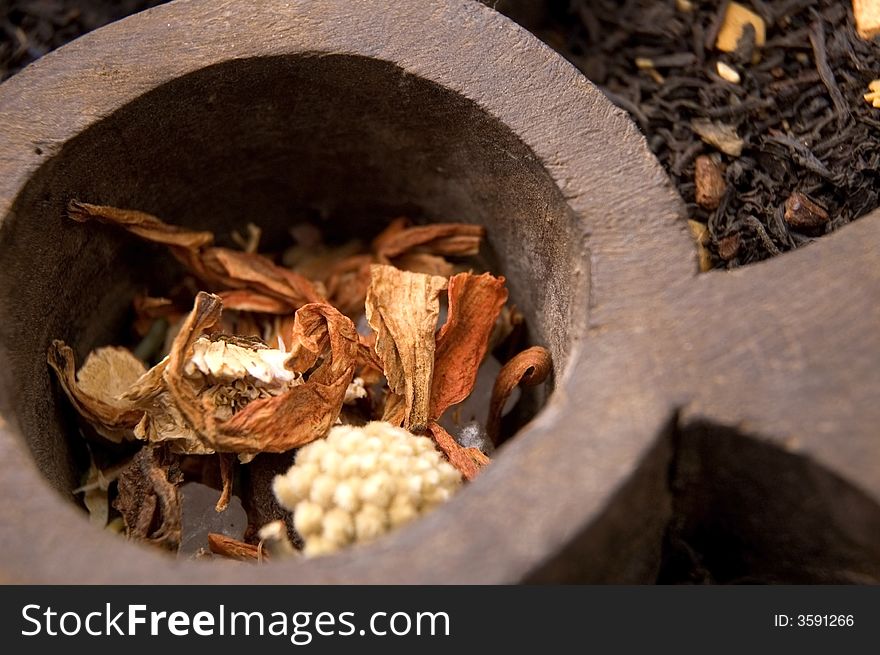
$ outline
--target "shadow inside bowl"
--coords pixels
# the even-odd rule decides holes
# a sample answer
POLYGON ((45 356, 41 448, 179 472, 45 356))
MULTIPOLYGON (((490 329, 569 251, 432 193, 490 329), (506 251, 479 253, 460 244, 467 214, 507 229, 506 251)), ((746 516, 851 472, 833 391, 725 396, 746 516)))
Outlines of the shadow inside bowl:
POLYGON ((65 206, 71 198, 152 212, 169 222, 226 235, 250 221, 263 228, 263 246, 270 251, 284 244, 289 226, 304 219, 316 222, 332 237, 374 236, 390 218, 404 214, 417 219, 474 222, 487 226, 489 248, 529 326, 532 340, 550 348, 558 377, 574 340, 573 298, 586 296, 587 276, 574 274, 583 267, 583 241, 561 192, 533 153, 507 128, 468 99, 383 61, 348 55, 294 55, 234 60, 205 68, 154 89, 101 120, 65 144, 35 172, 0 225, 0 301, 4 318, 0 334, 4 363, 2 381, 3 407, 16 421, 44 477, 69 498, 87 461, 75 420, 45 361, 51 339, 63 339, 74 347, 79 362, 96 346, 115 342, 129 323, 132 296, 139 290, 167 288, 180 272, 166 253, 108 227, 79 225, 66 218, 65 206))

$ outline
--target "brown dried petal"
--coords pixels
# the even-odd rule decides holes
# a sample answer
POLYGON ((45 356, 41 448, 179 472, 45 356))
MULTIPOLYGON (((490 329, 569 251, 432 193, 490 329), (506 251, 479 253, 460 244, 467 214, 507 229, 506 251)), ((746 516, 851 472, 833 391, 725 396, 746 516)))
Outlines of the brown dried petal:
POLYGON ((271 452, 284 452, 324 436, 338 417, 347 389, 353 378, 359 345, 357 332, 351 320, 326 303, 312 303, 297 311, 294 330, 291 366, 297 371, 305 371, 321 359, 321 365, 311 373, 305 382, 276 397, 253 401, 227 421, 217 425, 208 435, 217 450, 244 453, 271 452))
POLYGON ((122 227, 133 234, 151 242, 191 250, 197 250, 213 243, 213 233, 205 231, 193 231, 178 226, 166 224, 155 216, 141 211, 89 204, 73 200, 68 205, 69 216, 80 223, 93 220, 122 227))
POLYGON ((481 241, 485 234, 485 229, 478 225, 459 223, 438 223, 413 227, 405 227, 406 219, 397 219, 373 241, 373 249, 380 260, 384 262, 414 250, 440 256, 465 256, 478 254, 481 241))
POLYGON ((218 294, 227 310, 256 312, 269 314, 286 315, 292 313, 294 308, 290 303, 248 290, 234 290, 232 291, 225 291, 218 294))
POLYGON ((202 440, 201 436, 187 421, 177 406, 173 397, 168 391, 163 391, 153 397, 142 401, 139 405, 145 409, 143 420, 135 427, 135 436, 139 439, 152 443, 167 442, 174 453, 184 455, 207 455, 215 453, 214 449, 205 445, 202 440))
POLYGON ((502 307, 507 301, 508 293, 504 285, 506 279, 486 273, 479 276, 463 272, 450 278, 448 288, 449 307, 447 320, 437 335, 431 398, 430 419, 437 420, 447 408, 463 401, 471 393, 477 377, 478 370, 487 351, 489 338, 502 307))
POLYGON ((202 270, 208 272, 207 278, 211 281, 232 288, 250 289, 289 303, 294 307, 299 307, 310 302, 317 302, 323 299, 310 281, 295 272, 275 264, 261 255, 222 248, 210 248, 201 255, 202 270))
POLYGON ((200 291, 196 297, 194 307, 183 323, 172 344, 166 366, 162 376, 176 406, 187 424, 203 435, 207 433, 206 414, 198 396, 200 384, 188 379, 185 373, 186 364, 192 353, 194 344, 204 331, 212 327, 219 321, 222 309, 222 302, 218 296, 200 291))
POLYGON ((221 288, 236 289, 249 289, 291 304, 294 308, 310 302, 316 302, 322 299, 312 283, 302 276, 288 269, 276 265, 267 258, 257 254, 216 247, 207 247, 214 241, 211 232, 197 232, 167 224, 156 217, 142 212, 71 201, 68 214, 75 220, 85 222, 92 219, 119 226, 148 241, 169 246, 172 254, 195 275, 207 283, 221 288))
POLYGON ((56 373, 64 391, 79 414, 89 422, 100 435, 116 443, 132 438, 134 429, 144 414, 123 397, 128 388, 144 374, 146 370, 143 364, 126 349, 115 347, 106 347, 95 350, 88 356, 84 365, 75 374, 75 361, 72 349, 61 341, 55 339, 49 348, 48 363, 56 373))
MULTIPOLYGON (((239 387, 231 380, 232 392, 253 394, 247 404, 234 415, 228 406, 219 404, 228 386, 207 386, 199 364, 213 371, 212 380, 226 370, 242 372, 238 360, 226 362, 215 371, 208 359, 194 360, 194 347, 204 332, 216 325, 220 318, 222 303, 218 296, 202 292, 197 295, 194 307, 177 333, 168 358, 142 377, 128 395, 148 412, 138 431, 138 436, 149 441, 171 441, 175 451, 193 454, 228 452, 251 454, 262 452, 283 452, 324 436, 338 416, 348 387, 351 382, 361 346, 353 322, 326 303, 310 303, 296 312, 290 341, 293 345, 286 368, 303 374, 320 362, 305 382, 287 389, 239 387)), ((248 340, 225 337, 235 350, 252 346, 255 354, 249 366, 260 364, 258 353, 272 353, 265 346, 248 340)), ((202 347, 202 356, 211 354, 202 347)))
POLYGON ((207 537, 209 548, 212 553, 233 559, 243 561, 260 561, 264 559, 269 559, 267 553, 263 552, 261 547, 246 543, 219 533, 209 533, 207 537))
POLYGON ((221 494, 216 504, 215 509, 218 513, 227 510, 232 493, 232 489, 234 478, 235 456, 228 454, 219 454, 219 460, 220 464, 219 468, 220 472, 222 487, 221 494))
POLYGON ((404 397, 406 404, 403 427, 413 432, 425 430, 428 420, 434 363, 435 340, 434 336, 439 310, 439 294, 447 285, 446 278, 407 272, 385 265, 374 265, 371 269, 372 279, 366 300, 366 318, 377 335, 375 349, 381 361, 390 389, 395 393, 404 397))
POLYGON ((331 269, 326 279, 327 295, 332 305, 347 315, 354 317, 363 312, 365 299, 370 282, 370 268, 373 262, 373 256, 362 254, 348 257, 337 262, 331 269))
POLYGON ((452 465, 459 470, 464 478, 469 481, 474 479, 485 466, 492 462, 489 458, 477 448, 469 447, 463 447, 457 443, 453 437, 437 423, 433 422, 428 425, 428 432, 452 465))
POLYGON ((426 253, 410 252, 395 258, 391 261, 392 265, 402 270, 436 276, 449 277, 454 273, 454 266, 443 257, 426 253))
POLYGON ((542 347, 536 346, 527 349, 517 355, 504 365, 499 373, 494 386, 487 424, 487 432, 494 444, 498 445, 502 412, 508 398, 515 387, 519 385, 526 386, 535 386, 543 382, 548 376, 552 369, 552 361, 549 352, 542 347))
POLYGON ((118 481, 118 495, 113 505, 122 515, 130 538, 153 543, 173 551, 179 547, 181 532, 181 508, 179 494, 179 485, 183 478, 175 457, 169 454, 162 444, 146 444, 134 457, 129 465, 120 473, 118 481))
POLYGON ((405 397, 390 391, 386 394, 382 420, 395 426, 399 427, 403 425, 406 419, 407 407, 405 397))

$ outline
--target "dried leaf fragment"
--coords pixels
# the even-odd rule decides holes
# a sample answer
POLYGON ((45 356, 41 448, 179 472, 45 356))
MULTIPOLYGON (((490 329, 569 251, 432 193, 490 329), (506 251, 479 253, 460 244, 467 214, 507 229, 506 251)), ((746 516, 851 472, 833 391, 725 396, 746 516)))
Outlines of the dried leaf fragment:
POLYGON ((179 487, 183 477, 175 459, 162 444, 146 444, 134 457, 130 463, 120 474, 118 480, 119 493, 113 505, 122 515, 129 538, 153 543, 173 551, 178 549, 181 536, 181 511, 179 487))
POLYGON ((535 386, 544 382, 552 370, 552 360, 550 354, 544 347, 534 346, 521 352, 503 366, 494 385, 487 423, 487 432, 495 445, 499 445, 501 418, 506 402, 514 388, 519 385, 526 386, 535 386))
POLYGON ((377 335, 375 348, 392 392, 403 397, 405 404, 402 426, 413 433, 424 430, 428 422, 434 366, 435 331, 439 310, 439 293, 448 286, 446 278, 402 271, 387 265, 374 265, 371 269, 371 281, 366 300, 366 319, 377 335))
POLYGON ((695 161, 695 196, 697 204, 706 209, 717 209, 725 192, 727 186, 721 168, 711 157, 704 155, 699 155, 695 161))
POLYGON ((72 200, 68 207, 68 214, 74 220, 81 222, 96 220, 103 223, 122 227, 133 234, 151 242, 194 251, 213 243, 214 238, 212 232, 202 231, 194 231, 165 223, 153 215, 140 211, 93 204, 72 200))
POLYGON ((441 256, 464 256, 478 254, 481 241, 485 235, 485 228, 479 225, 460 223, 437 223, 420 226, 406 227, 407 219, 396 219, 373 241, 373 250, 381 262, 387 263, 392 259, 410 252, 418 251, 441 256))
POLYGON ((875 79, 868 84, 869 92, 863 95, 864 100, 876 108, 880 108, 880 79, 875 79))
POLYGON ((689 232, 696 242, 699 267, 700 272, 705 272, 713 268, 712 257, 707 247, 710 240, 710 236, 706 225, 694 220, 688 220, 688 224, 689 232))
POLYGON ((312 303, 299 309, 296 314, 290 365, 294 370, 304 372, 311 368, 320 360, 320 365, 310 373, 304 382, 277 396, 253 401, 229 420, 217 426, 212 436, 213 442, 218 450, 248 453, 271 452, 285 452, 325 436, 339 415, 347 390, 353 379, 359 348, 358 334, 351 320, 329 305, 322 303, 312 303))
POLYGON ((791 226, 798 229, 811 229, 816 228, 828 222, 829 216, 827 209, 819 204, 803 193, 795 191, 788 198, 785 203, 784 220, 791 226))
POLYGON ((50 346, 48 354, 48 363, 57 375, 63 389, 75 408, 95 429, 100 435, 116 443, 133 437, 133 429, 143 417, 143 413, 122 397, 128 390, 146 371, 144 365, 126 349, 118 347, 108 347, 98 348, 89 355, 79 371, 75 373, 75 361, 72 349, 60 340, 54 340, 50 346))
POLYGON ((763 46, 766 40, 766 23, 761 16, 739 3, 731 2, 728 6, 715 45, 718 50, 726 52, 734 52, 740 39, 744 33, 746 26, 750 25, 754 29, 755 39, 755 45, 759 47, 763 46))
POLYGON ((477 377, 477 373, 487 351, 489 340, 502 307, 507 302, 508 294, 503 277, 495 277, 487 273, 480 275, 461 273, 450 278, 448 286, 448 319, 437 334, 431 398, 430 419, 437 420, 447 408, 463 401, 471 393, 477 377))
POLYGON ((241 561, 261 561, 268 558, 268 554, 264 552, 260 546, 252 545, 219 533, 208 533, 208 544, 211 552, 218 555, 241 561))
POLYGON ((860 37, 869 41, 880 34, 880 0, 853 0, 853 10, 857 31, 860 37))
POLYGON ((138 211, 84 203, 74 200, 69 203, 68 212, 71 218, 79 222, 94 220, 121 227, 145 240, 168 246, 172 254, 194 274, 206 283, 222 289, 247 289, 289 304, 291 309, 322 300, 311 281, 293 271, 277 265, 267 258, 255 253, 244 252, 218 247, 212 247, 213 235, 209 232, 193 231, 165 223, 155 216, 138 211))
POLYGON ((461 446, 445 429, 435 422, 431 422, 428 426, 427 430, 437 446, 446 456, 449 461, 462 475, 465 480, 470 481, 474 479, 484 467, 491 463, 490 458, 477 448, 461 446))
POLYGON ((737 133, 735 128, 731 126, 717 121, 713 121, 706 119, 694 119, 691 123, 692 129, 704 142, 733 157, 739 157, 744 146, 744 142, 737 133))

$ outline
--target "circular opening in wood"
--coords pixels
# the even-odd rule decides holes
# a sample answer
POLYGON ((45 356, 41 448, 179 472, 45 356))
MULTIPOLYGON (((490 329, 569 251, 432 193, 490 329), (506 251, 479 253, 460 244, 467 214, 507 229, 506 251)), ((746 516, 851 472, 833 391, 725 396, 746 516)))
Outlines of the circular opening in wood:
MULTIPOLYGON (((555 376, 561 375, 576 334, 572 327, 576 298, 586 296, 581 249, 568 206, 555 183, 536 157, 509 129, 466 98, 384 62, 356 56, 303 56, 243 59, 212 66, 160 86, 123 107, 48 154, 2 223, 2 244, 8 265, 0 277, 0 298, 5 309, 2 343, 7 362, 2 381, 21 431, 46 479, 67 498, 80 486, 90 458, 75 415, 46 364, 46 352, 54 338, 70 344, 79 363, 96 347, 131 342, 132 300, 146 290, 157 295, 170 290, 183 271, 164 248, 147 244, 109 226, 77 224, 66 215, 70 200, 135 209, 159 216, 168 223, 214 232, 220 245, 234 247, 230 237, 251 222, 261 228, 261 247, 276 254, 291 245, 291 227, 307 225, 317 228, 329 244, 374 237, 397 216, 408 216, 417 224, 457 221, 485 226, 486 238, 479 265, 506 277, 511 299, 524 316, 530 343, 545 345, 552 356, 555 376)), ((536 415, 550 384, 524 395, 508 422, 514 429, 536 415)), ((243 484, 269 486, 284 456, 259 456, 243 484)))

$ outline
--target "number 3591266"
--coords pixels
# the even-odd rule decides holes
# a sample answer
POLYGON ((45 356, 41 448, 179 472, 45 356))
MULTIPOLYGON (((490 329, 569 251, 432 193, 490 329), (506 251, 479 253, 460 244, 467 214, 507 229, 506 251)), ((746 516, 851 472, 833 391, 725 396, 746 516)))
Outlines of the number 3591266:
POLYGON ((778 627, 790 626, 807 627, 852 627, 854 624, 854 616, 851 614, 800 614, 795 616, 779 615, 774 615, 774 625, 778 627))

